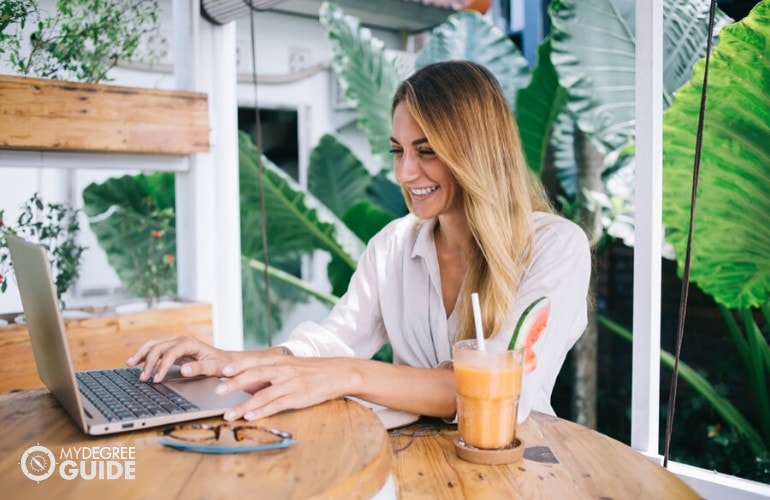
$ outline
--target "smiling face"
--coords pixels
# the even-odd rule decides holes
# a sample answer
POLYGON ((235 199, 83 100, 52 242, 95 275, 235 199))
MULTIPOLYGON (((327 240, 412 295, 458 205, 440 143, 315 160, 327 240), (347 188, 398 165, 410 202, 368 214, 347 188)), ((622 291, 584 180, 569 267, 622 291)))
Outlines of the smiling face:
POLYGON ((393 134, 391 138, 391 148, 394 158, 394 167, 397 181, 401 184, 409 198, 412 213, 423 219, 452 214, 462 214, 460 189, 445 163, 438 158, 421 128, 411 114, 406 103, 400 102, 393 112, 393 134))

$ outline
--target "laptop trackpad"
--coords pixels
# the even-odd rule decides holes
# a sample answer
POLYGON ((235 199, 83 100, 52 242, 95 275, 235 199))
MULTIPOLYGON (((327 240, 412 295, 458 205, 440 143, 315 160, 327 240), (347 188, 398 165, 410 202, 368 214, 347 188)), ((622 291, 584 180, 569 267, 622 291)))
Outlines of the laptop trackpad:
POLYGON ((178 378, 172 376, 172 379, 164 380, 163 384, 181 395, 197 406, 202 409, 227 409, 240 404, 252 396, 244 391, 239 391, 221 396, 215 393, 216 387, 221 383, 221 379, 217 377, 206 377, 178 378))

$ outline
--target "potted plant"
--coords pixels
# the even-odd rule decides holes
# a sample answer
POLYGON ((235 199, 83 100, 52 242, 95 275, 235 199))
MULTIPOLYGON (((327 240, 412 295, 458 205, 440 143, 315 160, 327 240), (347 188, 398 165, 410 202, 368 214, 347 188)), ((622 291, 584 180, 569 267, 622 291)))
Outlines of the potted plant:
POLYGON ((46 248, 54 279, 57 296, 63 310, 65 306, 63 296, 74 284, 79 276, 82 254, 86 248, 77 243, 77 236, 80 230, 78 218, 78 210, 61 203, 46 203, 39 197, 38 193, 34 193, 22 206, 15 225, 9 227, 3 217, 4 211, 0 210, 0 292, 6 292, 8 281, 8 276, 13 272, 6 240, 7 233, 16 235, 29 241, 41 244, 46 248))
POLYGON ((165 302, 176 295, 176 246, 174 176, 168 173, 128 175, 117 178, 111 178, 100 184, 92 183, 83 191, 84 207, 91 228, 107 255, 108 261, 132 295, 143 300, 147 309, 158 306, 163 298, 165 302))

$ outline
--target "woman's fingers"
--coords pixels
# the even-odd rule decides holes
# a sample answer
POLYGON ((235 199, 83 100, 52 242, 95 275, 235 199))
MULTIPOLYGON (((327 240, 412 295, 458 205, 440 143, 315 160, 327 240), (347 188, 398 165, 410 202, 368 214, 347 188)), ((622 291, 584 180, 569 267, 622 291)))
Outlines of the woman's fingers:
POLYGON ((144 343, 132 356, 127 359, 126 363, 130 366, 134 366, 143 361, 151 348, 162 341, 158 340, 151 340, 144 343))
POLYGON ((215 376, 220 375, 219 368, 219 362, 214 359, 207 359, 199 361, 192 361, 185 363, 181 366, 181 374, 186 377, 201 376, 215 376))
POLYGON ((161 382, 174 364, 181 364, 185 362, 182 369, 183 376, 207 375, 221 375, 221 367, 230 361, 230 357, 223 351, 216 349, 193 337, 185 336, 166 341, 148 341, 132 356, 127 361, 128 366, 135 366, 144 361, 144 366, 139 378, 143 381, 147 381, 156 367, 157 367, 153 382, 161 382))
POLYGON ((295 378, 278 384, 272 384, 256 393, 251 398, 240 405, 229 410, 225 413, 224 418, 231 421, 241 418, 249 421, 257 420, 288 410, 304 408, 335 398, 323 390, 311 390, 301 381, 295 378))
POLYGON ((178 338, 170 341, 164 341, 158 342, 148 348, 143 357, 144 365, 139 377, 140 381, 147 381, 161 358, 163 357, 165 352, 172 347, 175 343, 179 341, 178 338))
POLYGON ((244 403, 227 411, 223 417, 227 420, 235 420, 241 418, 252 420, 263 418, 285 410, 303 408, 341 396, 340 384, 336 383, 338 374, 334 364, 313 358, 293 358, 283 357, 270 361, 244 360, 228 365, 233 371, 241 370, 230 379, 221 383, 217 390, 219 395, 260 385, 263 387, 244 403))
POLYGON ((257 354, 243 357, 234 360, 223 367, 222 374, 228 377, 234 377, 243 372, 249 369, 266 366, 275 366, 279 364, 288 365, 294 360, 300 359, 309 360, 309 358, 296 358, 283 355, 278 355, 265 352, 261 352, 257 354))
POLYGON ((187 370, 195 374, 212 375, 217 374, 219 368, 216 363, 207 363, 201 366, 200 361, 205 360, 212 360, 212 354, 215 349, 195 338, 191 337, 182 337, 170 346, 163 346, 163 349, 154 379, 155 383, 161 382, 165 377, 171 367, 181 359, 192 359, 185 365, 190 365, 188 369, 182 372, 183 376, 187 376, 187 370))

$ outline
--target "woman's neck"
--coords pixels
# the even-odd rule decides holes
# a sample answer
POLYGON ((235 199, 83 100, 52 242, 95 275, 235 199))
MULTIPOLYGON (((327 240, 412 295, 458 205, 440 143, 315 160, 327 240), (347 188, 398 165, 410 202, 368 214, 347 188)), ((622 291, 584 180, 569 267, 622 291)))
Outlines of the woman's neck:
POLYGON ((460 219, 445 216, 441 216, 434 230, 434 241, 438 262, 441 281, 442 297, 447 318, 451 315, 457 303, 460 292, 467 271, 471 237, 470 231, 464 217, 460 219))
POLYGON ((468 253, 472 236, 468 223, 464 213, 459 214, 445 215, 439 216, 437 223, 434 229, 434 239, 436 243, 437 250, 446 253, 456 254, 462 257, 466 257, 468 253))

